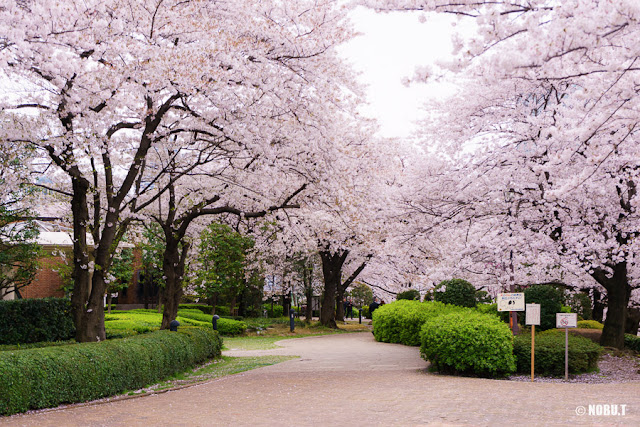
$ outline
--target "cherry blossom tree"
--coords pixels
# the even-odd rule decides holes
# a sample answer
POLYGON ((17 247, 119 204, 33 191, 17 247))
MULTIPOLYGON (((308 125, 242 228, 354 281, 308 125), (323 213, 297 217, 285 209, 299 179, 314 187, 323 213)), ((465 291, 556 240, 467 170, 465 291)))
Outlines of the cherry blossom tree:
MULTIPOLYGON (((451 100, 439 117, 440 133, 426 132, 433 141, 442 141, 462 172, 458 177, 471 177, 457 185, 459 200, 451 195, 439 216, 452 218, 457 211, 484 224, 485 253, 501 241, 510 248, 508 266, 526 265, 543 272, 569 271, 581 278, 587 275, 607 291, 608 309, 601 344, 622 348, 627 308, 632 289, 638 286, 636 256, 638 250, 637 205, 638 160, 637 119, 637 39, 640 11, 635 3, 576 0, 564 2, 539 1, 493 2, 460 1, 432 1, 377 2, 377 7, 450 13, 473 20, 478 30, 476 37, 457 43, 458 55, 447 68, 464 76, 464 99, 451 100), (459 193, 466 186, 471 192, 459 193)), ((516 274, 509 266, 508 275, 516 274)))
MULTIPOLYGON (((17 2, 0 6, 0 63, 10 79, 24 89, 19 96, 2 96, 3 139, 33 146, 51 163, 39 171, 61 170, 63 178, 49 187, 69 197, 73 214, 74 242, 74 288, 72 302, 78 341, 104 340, 104 311, 102 299, 114 251, 131 222, 141 218, 141 211, 168 193, 173 180, 159 181, 168 171, 156 170, 157 180, 142 180, 142 172, 152 166, 145 163, 150 154, 164 156, 187 150, 207 156, 220 141, 233 141, 240 145, 252 142, 261 148, 253 150, 269 160, 275 140, 269 137, 280 122, 271 125, 264 117, 276 119, 287 111, 287 120, 301 120, 322 112, 319 107, 309 112, 309 98, 324 98, 338 103, 334 88, 343 75, 333 61, 325 61, 331 47, 351 34, 340 22, 344 12, 336 3, 298 2, 294 5, 275 2, 221 4, 202 0, 178 1, 113 0, 109 1, 71 1, 53 4, 45 1, 17 2), (90 233, 96 248, 90 250, 86 234, 90 233)), ((295 141, 302 141, 300 126, 295 141)))

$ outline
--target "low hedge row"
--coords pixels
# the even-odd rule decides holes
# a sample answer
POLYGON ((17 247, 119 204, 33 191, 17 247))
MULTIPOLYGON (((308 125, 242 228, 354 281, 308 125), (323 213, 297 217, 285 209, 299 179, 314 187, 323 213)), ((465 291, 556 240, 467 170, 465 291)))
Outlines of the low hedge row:
POLYGON ((421 331, 421 355, 424 359, 429 361, 434 369, 443 372, 489 376, 501 376, 514 372, 516 368, 516 361, 512 351, 512 334, 508 326, 495 316, 467 310, 436 316, 423 324, 421 331))
POLYGON ((72 339, 76 333, 71 313, 71 305, 69 300, 64 298, 45 298, 43 299, 21 299, 5 301, 0 300, 0 344, 22 344, 49 341, 58 341, 72 339))
POLYGON ((179 332, 159 331, 133 337, 96 343, 89 343, 25 350, 0 352, 0 415, 8 415, 34 409, 53 407, 65 403, 81 402, 118 394, 130 389, 138 389, 190 368, 210 358, 220 356, 222 341, 216 332, 199 328, 183 328, 179 332))
MULTIPOLYGON (((563 330, 550 330, 535 336, 535 373, 542 375, 552 375, 559 376, 564 374, 565 366, 565 335, 563 330)), ((602 347, 586 338, 569 334, 569 359, 568 368, 570 373, 577 374, 596 370, 598 361, 602 351, 602 347)), ((531 365, 531 334, 525 334, 514 337, 513 350, 517 360, 517 372, 530 373, 531 365)))
POLYGON ((423 302, 408 300, 399 300, 392 303, 383 305, 374 311, 373 316, 374 329, 373 333, 377 341, 392 343, 401 343, 407 345, 416 346, 420 346, 420 330, 423 324, 436 316, 470 309, 445 304, 440 302, 423 302))
MULTIPOLYGON (((191 325, 212 328, 212 315, 203 313, 198 310, 188 309, 178 310, 178 320, 191 325)), ((247 328, 247 324, 243 321, 224 318, 217 319, 217 328, 220 335, 227 336, 234 336, 243 334, 247 328)))

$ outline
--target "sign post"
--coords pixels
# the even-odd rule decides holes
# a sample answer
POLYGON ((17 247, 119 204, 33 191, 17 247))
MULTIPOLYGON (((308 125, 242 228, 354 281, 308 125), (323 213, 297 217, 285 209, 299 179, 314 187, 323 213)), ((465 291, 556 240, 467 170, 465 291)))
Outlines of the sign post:
POLYGON ((525 302, 524 293, 498 293, 497 303, 498 311, 510 311, 510 325, 512 329, 513 334, 516 335, 518 330, 517 319, 515 312, 520 311, 525 311, 525 302))
POLYGON ((535 349, 535 326, 540 324, 540 304, 526 304, 526 325, 531 325, 531 381, 534 382, 534 371, 535 349))
POLYGON ((568 380, 568 328, 577 328, 577 313, 556 313, 556 328, 565 328, 565 381, 568 380))

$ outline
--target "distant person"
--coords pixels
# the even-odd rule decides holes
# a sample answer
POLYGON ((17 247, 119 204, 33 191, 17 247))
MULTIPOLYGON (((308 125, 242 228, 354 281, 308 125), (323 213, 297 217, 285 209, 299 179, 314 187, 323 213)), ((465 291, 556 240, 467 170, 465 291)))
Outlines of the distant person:
POLYGON ((369 312, 371 319, 373 316, 374 311, 381 305, 378 302, 377 298, 374 298, 373 302, 370 304, 369 308, 369 312))

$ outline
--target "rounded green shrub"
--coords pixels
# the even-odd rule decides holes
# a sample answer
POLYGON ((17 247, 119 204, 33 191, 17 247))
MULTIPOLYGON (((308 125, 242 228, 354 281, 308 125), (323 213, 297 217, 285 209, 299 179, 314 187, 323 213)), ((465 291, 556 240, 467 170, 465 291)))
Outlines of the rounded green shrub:
POLYGON ((198 328, 182 328, 179 332, 159 331, 123 339, 24 350, 0 352, 0 415, 8 415, 34 409, 53 407, 63 403, 83 402, 140 388, 192 367, 210 358, 220 357, 222 341, 215 331, 198 328))
POLYGON ((577 322, 577 326, 578 328, 587 329, 595 329, 602 330, 604 326, 603 324, 597 321, 593 320, 582 320, 577 322))
POLYGON ((420 345, 420 329, 424 323, 437 316, 448 313, 461 310, 463 308, 444 304, 439 302, 425 302, 404 300, 400 300, 381 306, 375 310, 373 315, 374 335, 377 341, 392 343, 401 343, 407 345, 416 346, 420 345))
POLYGON ((469 310, 435 317, 424 324, 421 331, 421 356, 430 362, 435 370, 448 373, 473 374, 483 376, 501 376, 514 372, 516 368, 516 361, 513 353, 512 334, 507 325, 499 320, 496 316, 480 313, 469 310))
POLYGON ((396 299, 399 300, 416 300, 420 301, 420 294, 418 290, 414 289, 410 289, 405 291, 398 293, 396 299))
POLYGON ((460 279, 452 279, 440 282, 434 289, 433 295, 435 300, 443 303, 465 307, 476 307, 476 290, 474 286, 466 280, 460 279))
POLYGON ((540 304, 540 325, 535 329, 541 331, 554 328, 556 324, 556 313, 560 313, 563 307, 564 295, 562 291, 550 285, 534 285, 524 290, 526 304, 535 303, 540 304))
MULTIPOLYGON (((564 375, 565 367, 565 335, 564 330, 550 330, 535 336, 535 372, 542 375, 550 375, 559 376, 564 375)), ((597 363, 601 354, 602 347, 590 340, 580 336, 569 335, 569 373, 576 374, 597 370, 597 363)), ((517 360, 517 372, 530 372, 531 362, 531 334, 523 334, 514 337, 514 354, 517 360)))

